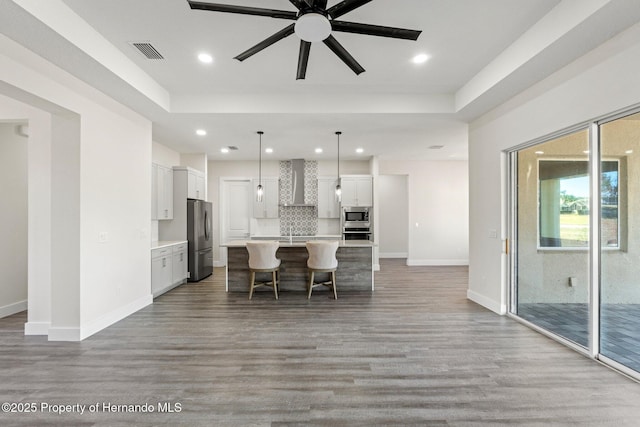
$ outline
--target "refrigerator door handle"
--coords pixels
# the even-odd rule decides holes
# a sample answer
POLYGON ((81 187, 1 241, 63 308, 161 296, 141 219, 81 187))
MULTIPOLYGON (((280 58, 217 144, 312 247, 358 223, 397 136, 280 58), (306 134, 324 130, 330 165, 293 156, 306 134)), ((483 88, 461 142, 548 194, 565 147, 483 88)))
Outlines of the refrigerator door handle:
POLYGON ((206 240, 209 240, 210 236, 210 228, 208 215, 208 211, 205 210, 204 215, 204 228, 205 236, 206 240))

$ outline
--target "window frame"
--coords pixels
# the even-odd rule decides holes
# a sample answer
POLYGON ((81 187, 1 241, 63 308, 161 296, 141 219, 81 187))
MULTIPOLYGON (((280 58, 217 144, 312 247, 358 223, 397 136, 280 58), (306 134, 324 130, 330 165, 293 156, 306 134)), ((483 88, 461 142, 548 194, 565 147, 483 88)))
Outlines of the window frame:
MULTIPOLYGON (((541 242, 541 194, 542 192, 540 174, 540 163, 543 161, 576 161, 585 163, 587 172, 585 176, 589 177, 591 172, 590 158, 572 156, 550 155, 536 158, 537 176, 537 203, 536 216, 537 236, 536 243, 538 251, 588 251, 590 246, 589 241, 587 241, 585 246, 543 246, 541 242)), ((618 195, 617 226, 617 244, 614 246, 602 246, 601 250, 610 251, 619 251, 623 250, 622 240, 623 230, 623 226, 621 214, 621 206, 626 206, 621 202, 624 195, 620 188, 620 183, 624 165, 623 159, 618 157, 608 157, 600 159, 600 162, 613 162, 617 163, 618 195)), ((591 199, 591 191, 589 187, 589 201, 588 205, 591 207, 593 203, 591 199)), ((592 223, 588 225, 588 233, 590 233, 592 223)), ((599 207, 602 200, 598 200, 599 207)), ((588 216, 592 216, 589 212, 588 216)))

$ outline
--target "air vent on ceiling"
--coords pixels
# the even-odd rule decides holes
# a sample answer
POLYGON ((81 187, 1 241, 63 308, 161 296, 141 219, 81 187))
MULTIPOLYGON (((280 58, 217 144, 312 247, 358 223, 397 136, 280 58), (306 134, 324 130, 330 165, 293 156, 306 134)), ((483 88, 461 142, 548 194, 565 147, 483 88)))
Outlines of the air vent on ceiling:
POLYGON ((129 43, 148 59, 164 59, 164 58, 151 43, 147 42, 131 42, 129 43))
POLYGON ((437 149, 441 149, 445 146, 441 145, 433 145, 428 147, 430 149, 436 150, 437 149))
POLYGON ((228 149, 233 151, 238 150, 238 147, 236 146, 229 146, 228 149))

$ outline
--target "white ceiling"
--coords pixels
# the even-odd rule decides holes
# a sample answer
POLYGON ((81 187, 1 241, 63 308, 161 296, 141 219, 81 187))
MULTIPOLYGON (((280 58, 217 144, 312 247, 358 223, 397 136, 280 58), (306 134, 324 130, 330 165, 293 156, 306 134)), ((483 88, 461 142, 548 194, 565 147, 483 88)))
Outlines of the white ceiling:
MULTIPOLYGON (((211 159, 255 159, 257 155, 257 129, 265 132, 263 143, 274 149, 273 158, 335 158, 335 130, 341 130, 341 157, 356 159, 355 147, 364 147, 363 158, 373 155, 388 159, 465 159, 467 155, 467 122, 500 104, 639 20, 639 1, 617 0, 375 0, 340 18, 341 20, 422 30, 418 42, 346 33, 333 34, 367 71, 357 76, 320 42, 312 45, 306 80, 295 81, 299 41, 294 34, 241 63, 232 58, 291 23, 283 19, 191 10, 185 0, 2 0, 1 32, 153 120, 153 139, 183 153, 207 152, 211 159), (149 61, 129 44, 135 41, 150 42, 166 59, 149 61), (216 57, 213 64, 203 65, 195 57, 204 50, 216 57), (427 63, 417 66, 409 60, 420 52, 431 56, 427 63), (239 150, 223 156, 221 146, 238 146, 239 150), (203 138, 194 134, 197 127, 209 132, 203 138), (315 155, 314 148, 325 147, 324 155, 315 155), (428 148, 440 144, 443 149, 428 148)), ((296 11, 288 0, 215 0, 221 3, 296 11)))

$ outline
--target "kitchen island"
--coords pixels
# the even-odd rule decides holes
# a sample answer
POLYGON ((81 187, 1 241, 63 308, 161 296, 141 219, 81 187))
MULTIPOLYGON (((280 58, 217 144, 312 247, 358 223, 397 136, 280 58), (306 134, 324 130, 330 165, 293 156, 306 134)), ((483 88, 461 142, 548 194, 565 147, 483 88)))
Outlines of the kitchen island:
MULTIPOLYGON (((336 283, 338 294, 342 291, 374 291, 373 256, 373 243, 369 241, 349 240, 340 240, 340 244, 336 254, 338 265, 336 272, 336 283)), ((279 289, 283 291, 306 291, 309 278, 306 264, 308 257, 305 241, 297 241, 293 240, 281 241, 276 256, 281 260, 280 273, 280 284, 279 289)), ((250 273, 248 266, 248 253, 246 247, 246 240, 228 241, 220 246, 227 248, 226 287, 228 292, 249 292, 250 273)))

